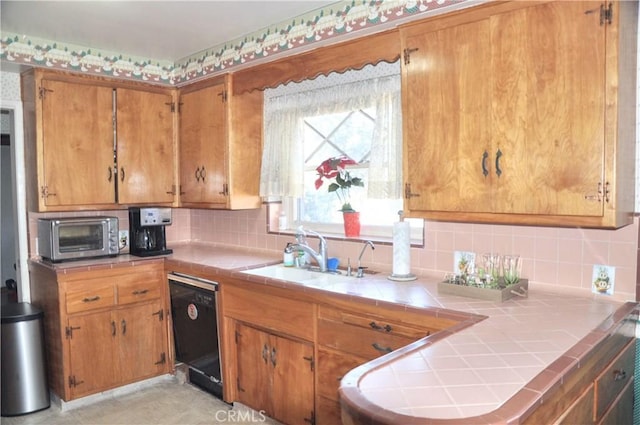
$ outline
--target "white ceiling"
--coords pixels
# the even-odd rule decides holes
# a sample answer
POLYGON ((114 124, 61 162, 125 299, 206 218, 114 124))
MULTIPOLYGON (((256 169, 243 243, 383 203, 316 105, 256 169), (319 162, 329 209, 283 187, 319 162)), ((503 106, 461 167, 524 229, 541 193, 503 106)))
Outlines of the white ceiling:
POLYGON ((161 1, 155 0, 121 1, 112 0, 96 1, 48 1, 0 0, 0 27, 2 31, 32 37, 152 60, 175 62, 186 57, 261 30, 272 25, 281 23, 336 2, 337 1, 307 0, 284 1, 280 0, 255 0, 161 1))

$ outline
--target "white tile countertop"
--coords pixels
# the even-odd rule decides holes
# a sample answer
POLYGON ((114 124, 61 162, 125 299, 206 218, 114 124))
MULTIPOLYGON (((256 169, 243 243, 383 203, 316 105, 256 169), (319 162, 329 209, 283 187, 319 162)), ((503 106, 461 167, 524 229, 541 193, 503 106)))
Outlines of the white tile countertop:
POLYGON ((242 274, 282 284, 293 276, 299 282, 289 284, 307 292, 317 290, 393 303, 419 308, 452 310, 486 317, 450 336, 432 341, 426 338, 388 356, 392 360, 378 359, 346 375, 342 382, 342 388, 349 387, 378 409, 395 414, 400 418, 465 419, 491 414, 541 374, 548 374, 546 382, 552 382, 564 372, 549 367, 572 367, 571 362, 557 360, 576 348, 595 330, 603 327, 616 311, 632 306, 601 295, 579 296, 568 293, 557 293, 531 285, 527 298, 518 297, 502 302, 492 302, 450 295, 439 295, 437 287, 438 278, 434 276, 422 276, 417 280, 409 282, 394 282, 381 275, 367 276, 361 279, 329 276, 309 277, 309 273, 301 270, 290 273, 281 264, 242 272, 242 274))

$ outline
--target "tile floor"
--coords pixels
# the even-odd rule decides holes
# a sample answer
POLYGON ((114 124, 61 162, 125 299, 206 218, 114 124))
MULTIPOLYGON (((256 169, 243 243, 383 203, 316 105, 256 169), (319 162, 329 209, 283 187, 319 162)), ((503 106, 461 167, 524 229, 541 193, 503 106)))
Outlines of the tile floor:
POLYGON ((279 425, 277 422, 241 405, 231 406, 211 395, 187 383, 182 384, 174 377, 132 393, 111 397, 93 404, 62 412, 53 402, 49 409, 17 417, 1 417, 1 425, 144 425, 148 424, 213 425, 229 424, 240 425, 258 424, 279 425))

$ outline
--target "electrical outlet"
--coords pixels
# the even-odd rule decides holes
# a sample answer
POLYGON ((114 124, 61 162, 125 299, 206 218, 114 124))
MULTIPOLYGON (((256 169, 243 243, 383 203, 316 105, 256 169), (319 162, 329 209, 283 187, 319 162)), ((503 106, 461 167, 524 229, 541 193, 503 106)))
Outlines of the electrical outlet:
POLYGON ((119 249, 122 250, 126 249, 129 245, 129 231, 127 230, 120 230, 119 233, 119 249))

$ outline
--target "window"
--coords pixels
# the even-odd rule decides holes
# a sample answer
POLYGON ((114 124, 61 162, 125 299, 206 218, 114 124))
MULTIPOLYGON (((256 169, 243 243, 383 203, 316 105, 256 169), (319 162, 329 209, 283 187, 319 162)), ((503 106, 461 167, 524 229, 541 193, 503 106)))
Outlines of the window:
MULTIPOLYGON (((280 87, 265 92, 265 145, 261 183, 261 193, 263 197, 281 199, 288 218, 289 227, 293 229, 300 225, 328 234, 342 234, 341 202, 334 192, 328 192, 327 182, 316 191, 315 182, 318 177, 316 169, 326 159, 343 155, 354 160, 357 164, 348 166, 352 175, 362 178, 366 187, 352 187, 350 194, 353 208, 360 212, 362 226, 361 237, 382 240, 391 238, 391 225, 398 220, 398 211, 402 209, 401 146, 401 114, 399 64, 381 64, 358 70, 280 87)), ((411 227, 415 232, 414 242, 422 242, 422 220, 415 220, 411 227)))

